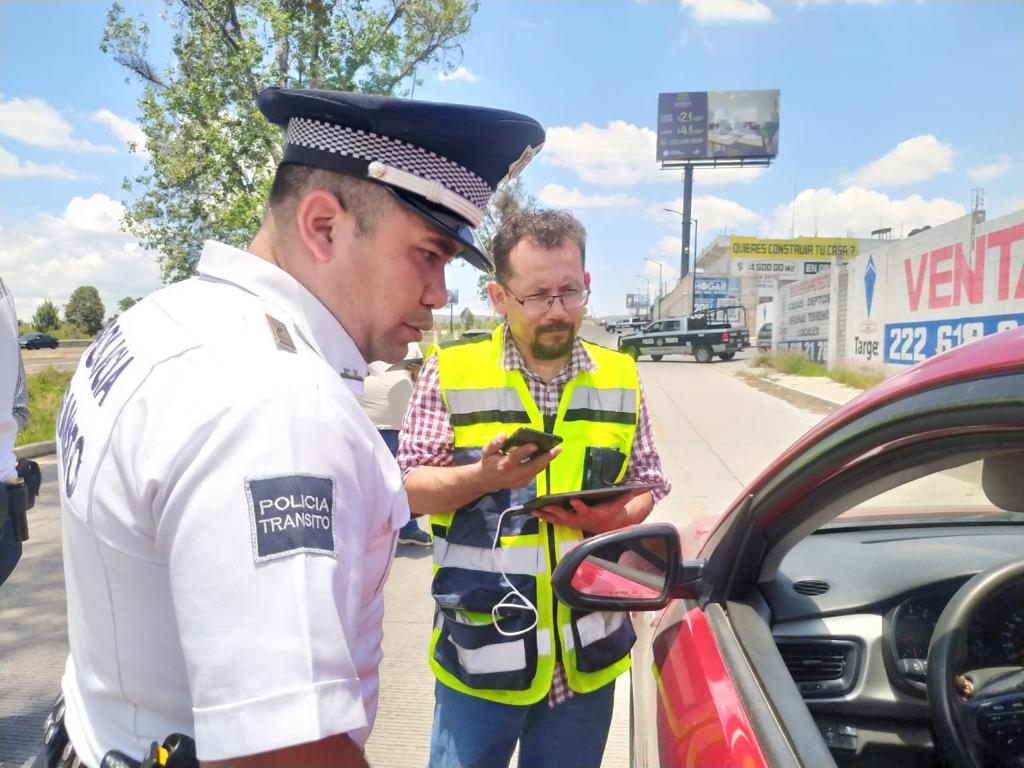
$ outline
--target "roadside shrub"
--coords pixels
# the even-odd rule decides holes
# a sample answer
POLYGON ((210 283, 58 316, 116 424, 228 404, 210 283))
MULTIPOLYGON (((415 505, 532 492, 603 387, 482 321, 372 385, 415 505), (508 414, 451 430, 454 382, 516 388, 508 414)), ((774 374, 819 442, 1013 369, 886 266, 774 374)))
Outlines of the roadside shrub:
POLYGON ((30 418, 24 429, 17 436, 16 445, 45 441, 54 439, 55 433, 56 413, 74 371, 63 371, 51 366, 41 371, 27 376, 27 386, 29 394, 29 402, 30 418))

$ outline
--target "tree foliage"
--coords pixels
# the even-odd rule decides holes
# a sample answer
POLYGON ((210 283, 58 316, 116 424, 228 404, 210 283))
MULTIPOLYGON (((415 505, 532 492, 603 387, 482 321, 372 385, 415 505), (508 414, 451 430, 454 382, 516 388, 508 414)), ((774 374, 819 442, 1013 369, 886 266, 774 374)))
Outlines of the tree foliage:
POLYGON ((35 329, 40 332, 45 332, 57 328, 60 323, 58 309, 48 298, 38 305, 33 316, 32 324, 35 329))
MULTIPOLYGON (((487 252, 492 253, 494 240, 504 218, 519 211, 535 209, 537 205, 536 198, 524 189, 521 177, 517 176, 500 187, 492 198, 478 231, 481 240, 487 252)), ((494 277, 492 272, 478 274, 477 283, 478 297, 485 302, 489 302, 486 286, 494 277)))
POLYGON ((126 311, 137 303, 143 299, 140 297, 133 297, 123 297, 118 303, 118 306, 121 312, 126 311))
POLYGON ((105 314, 105 308, 95 287, 91 286, 80 286, 73 291, 64 311, 66 321, 81 327, 90 336, 94 335, 102 328, 105 314))
POLYGON ((404 96, 417 81, 417 73, 438 66, 451 71, 461 53, 459 39, 468 31, 477 0, 167 0, 166 19, 173 31, 173 62, 165 71, 151 63, 148 49, 149 27, 143 19, 129 16, 117 1, 109 9, 101 48, 145 84, 139 123, 146 137, 149 161, 144 173, 122 185, 135 198, 127 204, 126 225, 145 247, 157 252, 164 279, 171 282, 192 275, 202 240, 213 238, 244 248, 258 229, 262 208, 281 150, 280 130, 265 120, 256 107, 256 95, 265 86, 322 88, 404 96))
POLYGON ((460 320, 465 331, 474 327, 475 318, 471 310, 468 306, 464 308, 460 314, 460 320))

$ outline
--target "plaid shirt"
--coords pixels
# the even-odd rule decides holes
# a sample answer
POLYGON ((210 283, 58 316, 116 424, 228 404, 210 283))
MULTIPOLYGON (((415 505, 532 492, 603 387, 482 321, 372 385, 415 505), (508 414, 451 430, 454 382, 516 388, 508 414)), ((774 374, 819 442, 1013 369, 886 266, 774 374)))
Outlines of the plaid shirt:
MULTIPOLYGON (((453 466, 454 435, 445 406, 441 397, 437 356, 433 355, 423 364, 402 425, 397 459, 404 479, 419 466, 453 466)), ((578 337, 572 346, 569 364, 548 383, 528 368, 513 340, 506 323, 504 338, 503 366, 507 370, 520 370, 523 374, 530 393, 540 411, 548 417, 556 413, 565 385, 581 373, 594 371, 597 366, 578 337)), ((639 418, 630 459, 623 482, 644 482, 658 484, 652 492, 656 503, 670 492, 671 485, 663 470, 654 442, 653 430, 641 387, 639 418)), ((548 702, 551 707, 572 697, 573 693, 568 686, 563 665, 559 663, 556 667, 548 702)))

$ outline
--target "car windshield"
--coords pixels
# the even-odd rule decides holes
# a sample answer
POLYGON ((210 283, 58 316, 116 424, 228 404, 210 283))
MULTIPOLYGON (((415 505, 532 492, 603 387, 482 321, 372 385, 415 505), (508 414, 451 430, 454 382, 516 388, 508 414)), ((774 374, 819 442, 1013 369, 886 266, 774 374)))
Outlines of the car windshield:
POLYGON ((826 528, 847 528, 852 526, 897 525, 919 525, 973 523, 1024 524, 1024 485, 1019 479, 1024 471, 1024 453, 1003 453, 929 473, 887 489, 855 504, 832 521, 826 528))

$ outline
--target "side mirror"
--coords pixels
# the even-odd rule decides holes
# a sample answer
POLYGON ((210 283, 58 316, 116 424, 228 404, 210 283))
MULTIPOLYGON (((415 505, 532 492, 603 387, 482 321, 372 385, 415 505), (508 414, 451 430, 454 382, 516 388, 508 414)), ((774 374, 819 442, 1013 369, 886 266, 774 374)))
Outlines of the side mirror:
POLYGON ((701 578, 704 562, 681 563, 678 532, 674 526, 662 523, 636 526, 587 539, 564 556, 555 568, 552 578, 554 590, 559 600, 569 607, 584 610, 654 610, 663 608, 672 597, 695 597, 686 584, 701 578))

